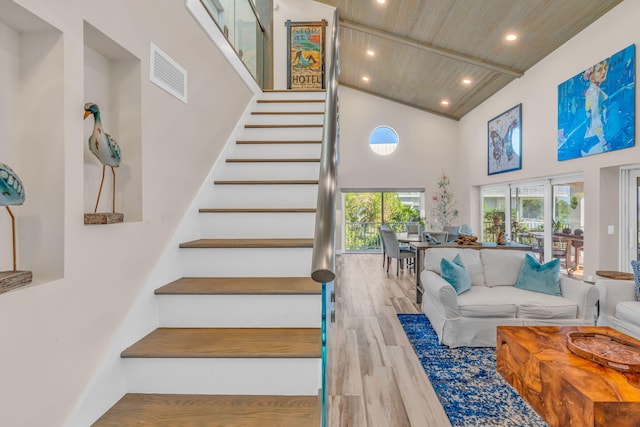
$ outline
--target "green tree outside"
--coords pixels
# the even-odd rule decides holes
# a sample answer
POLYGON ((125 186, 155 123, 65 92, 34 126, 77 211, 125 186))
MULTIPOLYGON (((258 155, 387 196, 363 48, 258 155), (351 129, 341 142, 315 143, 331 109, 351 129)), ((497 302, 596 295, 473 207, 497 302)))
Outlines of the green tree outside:
POLYGON ((420 215, 418 210, 410 206, 404 205, 397 193, 389 192, 381 193, 345 193, 345 204, 344 209, 347 226, 345 232, 345 246, 346 251, 360 249, 372 249, 380 247, 378 228, 383 223, 390 223, 391 227, 398 232, 405 232, 405 223, 414 223, 419 221, 420 215), (382 199, 384 193, 384 222, 382 214, 382 199))

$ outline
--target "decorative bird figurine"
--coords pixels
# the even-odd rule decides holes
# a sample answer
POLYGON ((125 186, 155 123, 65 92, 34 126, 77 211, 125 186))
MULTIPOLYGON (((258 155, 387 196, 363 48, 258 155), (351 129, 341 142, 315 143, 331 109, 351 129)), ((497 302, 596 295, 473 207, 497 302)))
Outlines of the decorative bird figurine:
POLYGON ((94 103, 86 103, 84 106, 84 120, 90 115, 94 116, 94 127, 91 135, 88 141, 89 149, 103 165, 101 182, 94 212, 97 212, 99 202, 104 181, 106 165, 112 168, 113 179, 112 212, 115 212, 115 195, 116 181, 114 168, 120 166, 121 156, 120 149, 116 141, 102 129, 101 117, 99 107, 94 103))
POLYGON ((10 167, 3 163, 0 163, 0 206, 5 206, 11 218, 12 224, 13 263, 13 272, 17 271, 16 262, 16 249, 15 226, 15 218, 9 206, 12 205, 22 205, 25 200, 25 193, 23 185, 20 179, 10 167))

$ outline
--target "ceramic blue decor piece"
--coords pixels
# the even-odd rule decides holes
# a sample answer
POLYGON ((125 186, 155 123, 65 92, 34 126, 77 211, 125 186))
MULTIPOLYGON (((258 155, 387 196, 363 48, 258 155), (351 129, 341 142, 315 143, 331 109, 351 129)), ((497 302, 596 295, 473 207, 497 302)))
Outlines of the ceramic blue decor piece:
POLYGON ((20 179, 14 171, 10 167, 3 163, 0 163, 0 206, 21 205, 25 202, 25 193, 23 185, 20 179))
POLYGON ((120 166, 121 156, 121 152, 116 140, 103 130, 100 111, 97 104, 89 102, 84 105, 84 119, 91 115, 94 117, 94 126, 91 134, 88 140, 89 149, 103 165, 102 178, 94 212, 94 214, 97 210, 104 181, 105 167, 108 166, 111 168, 113 176, 113 185, 112 212, 115 212, 115 172, 114 168, 120 166))
POLYGON ((10 167, 3 163, 0 163, 0 206, 4 206, 11 218, 12 233, 13 267, 12 274, 7 275, 6 272, 0 272, 0 293, 4 292, 18 285, 30 283, 33 275, 30 271, 18 272, 17 269, 16 232, 15 217, 9 206, 16 205, 22 205, 25 201, 25 191, 22 182, 15 172, 10 167))

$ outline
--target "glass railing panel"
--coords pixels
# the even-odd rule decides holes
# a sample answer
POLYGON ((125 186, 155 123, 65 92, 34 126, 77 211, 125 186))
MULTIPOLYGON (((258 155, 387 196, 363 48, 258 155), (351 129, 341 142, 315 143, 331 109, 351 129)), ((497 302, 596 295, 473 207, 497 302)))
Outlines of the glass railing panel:
MULTIPOLYGON (((265 76, 265 70, 270 67, 271 61, 268 48, 265 44, 269 38, 265 33, 265 29, 252 0, 200 0, 237 54, 261 88, 264 88, 265 76)), ((267 0, 255 0, 259 3, 267 0)))

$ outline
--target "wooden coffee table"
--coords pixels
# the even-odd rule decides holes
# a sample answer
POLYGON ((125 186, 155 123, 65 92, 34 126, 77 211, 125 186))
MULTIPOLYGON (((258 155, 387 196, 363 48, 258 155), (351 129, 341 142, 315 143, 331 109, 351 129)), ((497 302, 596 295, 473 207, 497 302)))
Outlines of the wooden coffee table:
POLYGON ((544 419, 551 427, 612 426, 640 426, 640 374, 623 373, 600 365, 572 353, 567 346, 567 333, 573 331, 606 333, 622 338, 630 339, 640 344, 640 342, 608 327, 576 326, 521 327, 507 326, 498 326, 497 331, 497 370, 544 419))

